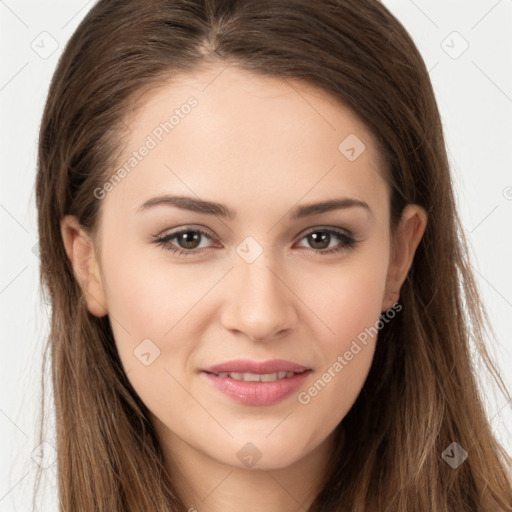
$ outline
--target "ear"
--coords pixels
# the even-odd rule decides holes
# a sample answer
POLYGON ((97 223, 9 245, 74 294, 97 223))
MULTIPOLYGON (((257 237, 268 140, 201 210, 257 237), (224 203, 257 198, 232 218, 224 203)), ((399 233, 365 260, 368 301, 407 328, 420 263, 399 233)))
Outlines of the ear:
POLYGON ((382 311, 389 309, 398 301, 401 287, 412 264, 415 252, 424 233, 427 223, 427 214, 423 208, 419 205, 409 204, 404 209, 399 223, 396 228, 394 236, 394 247, 391 248, 391 256, 386 283, 382 306, 382 311))
POLYGON ((90 237, 82 227, 75 216, 67 215, 61 221, 61 233, 66 253, 71 262, 75 276, 84 294, 89 312, 94 315, 100 317, 105 316, 108 312, 106 304, 105 296, 98 263, 95 252, 93 242, 90 237))

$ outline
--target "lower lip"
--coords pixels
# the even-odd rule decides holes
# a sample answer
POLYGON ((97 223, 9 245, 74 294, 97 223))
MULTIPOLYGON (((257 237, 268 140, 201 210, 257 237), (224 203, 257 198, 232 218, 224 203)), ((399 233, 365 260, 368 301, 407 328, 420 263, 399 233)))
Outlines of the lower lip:
POLYGON ((249 382, 236 380, 228 377, 220 377, 211 373, 203 372, 204 374, 215 387, 232 398, 246 405, 257 406, 265 406, 274 404, 282 400, 299 388, 304 382, 310 374, 309 370, 291 377, 268 382, 249 382))

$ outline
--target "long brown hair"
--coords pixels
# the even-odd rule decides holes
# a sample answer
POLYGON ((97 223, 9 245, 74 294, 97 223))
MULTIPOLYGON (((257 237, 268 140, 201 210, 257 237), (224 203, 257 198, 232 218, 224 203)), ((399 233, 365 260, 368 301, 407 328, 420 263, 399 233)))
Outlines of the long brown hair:
POLYGON ((392 190, 391 225, 394 230, 405 204, 420 204, 428 214, 428 225, 400 294, 403 311, 381 329, 372 367, 359 397, 338 428, 338 449, 332 456, 323 487, 309 511, 364 511, 425 512, 512 511, 511 459, 497 441, 487 419, 471 359, 471 342, 505 396, 509 395, 483 344, 488 322, 471 270, 466 240, 456 208, 440 116, 426 66, 407 31, 378 0, 366 0, 101 0, 92 8, 68 42, 52 80, 41 126, 36 186, 41 260, 41 286, 51 307, 51 330, 45 352, 49 351, 57 426, 58 478, 60 511, 187 511, 164 465, 162 451, 146 408, 126 378, 117 354, 108 317, 91 316, 63 245, 59 223, 66 214, 75 215, 86 230, 94 235, 98 221, 100 203, 93 191, 111 176, 123 141, 123 119, 141 93, 162 82, 213 61, 278 78, 299 79, 318 86, 352 109, 376 136, 389 168, 388 183, 392 190), (467 459, 455 469, 441 455, 455 441, 467 452, 467 459))

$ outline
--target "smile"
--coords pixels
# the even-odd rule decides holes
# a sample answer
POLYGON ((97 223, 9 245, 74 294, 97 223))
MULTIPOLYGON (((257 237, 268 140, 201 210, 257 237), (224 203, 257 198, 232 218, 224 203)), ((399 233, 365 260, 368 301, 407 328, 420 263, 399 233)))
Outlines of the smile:
POLYGON ((245 372, 241 373, 237 372, 221 372, 218 374, 202 371, 201 373, 214 388, 230 399, 247 406, 269 406, 285 400, 300 389, 312 371, 310 370, 302 370, 298 372, 279 372, 263 374, 257 374, 245 372))
POLYGON ((290 372, 283 371, 272 373, 259 374, 253 373, 229 372, 222 372, 214 375, 223 378, 230 378, 238 381, 251 382, 271 382, 284 379, 293 377, 294 375, 302 373, 307 370, 302 370, 297 372, 289 371, 290 372))

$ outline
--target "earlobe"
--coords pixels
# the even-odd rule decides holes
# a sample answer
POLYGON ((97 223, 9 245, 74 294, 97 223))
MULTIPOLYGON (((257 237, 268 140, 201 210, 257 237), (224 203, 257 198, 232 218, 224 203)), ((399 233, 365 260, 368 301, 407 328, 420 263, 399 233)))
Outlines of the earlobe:
POLYGON ((89 312, 98 317, 104 316, 108 313, 102 281, 98 263, 94 249, 93 241, 83 229, 75 216, 67 215, 61 221, 61 233, 66 253, 71 263, 75 277, 83 292, 89 312))
POLYGON ((398 301, 401 287, 412 264, 416 250, 422 238, 426 228, 427 222, 427 213, 420 205, 409 204, 404 208, 401 219, 396 229, 394 236, 394 245, 389 266, 384 297, 382 307, 382 311, 389 309, 398 301))

